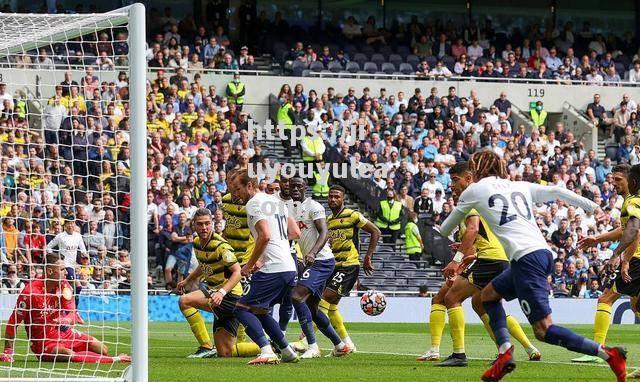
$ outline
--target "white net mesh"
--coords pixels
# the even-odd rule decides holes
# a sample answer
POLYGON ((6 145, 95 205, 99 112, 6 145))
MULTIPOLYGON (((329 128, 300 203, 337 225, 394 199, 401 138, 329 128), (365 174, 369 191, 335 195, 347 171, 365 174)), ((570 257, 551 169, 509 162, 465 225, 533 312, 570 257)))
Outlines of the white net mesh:
POLYGON ((0 14, 0 123, 0 216, 2 223, 0 246, 2 261, 0 295, 1 342, 5 345, 4 362, 0 362, 0 380, 41 380, 45 378, 64 380, 118 380, 127 365, 109 357, 131 352, 130 305, 130 210, 129 56, 129 29, 127 13, 116 11, 108 14, 72 15, 0 14), (64 254, 64 264, 46 265, 47 253, 64 254), (13 360, 7 355, 13 348, 13 360))

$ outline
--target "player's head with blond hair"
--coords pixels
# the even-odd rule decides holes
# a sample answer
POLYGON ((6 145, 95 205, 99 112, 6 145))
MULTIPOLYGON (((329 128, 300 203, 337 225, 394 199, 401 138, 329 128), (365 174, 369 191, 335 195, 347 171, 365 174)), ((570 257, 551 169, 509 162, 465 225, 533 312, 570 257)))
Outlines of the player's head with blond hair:
POLYGON ((502 178, 507 178, 508 174, 506 170, 506 166, 503 160, 495 153, 489 150, 483 150, 473 154, 469 161, 469 169, 474 175, 474 180, 479 180, 490 176, 494 176, 502 178))

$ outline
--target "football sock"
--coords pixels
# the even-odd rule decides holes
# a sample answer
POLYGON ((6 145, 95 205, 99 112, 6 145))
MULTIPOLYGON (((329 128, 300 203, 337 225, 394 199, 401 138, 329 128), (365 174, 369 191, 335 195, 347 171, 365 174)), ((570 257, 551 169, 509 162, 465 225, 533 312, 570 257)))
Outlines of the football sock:
POLYGON ((281 330, 284 332, 287 330, 287 327, 292 315, 294 308, 289 298, 284 301, 280 304, 279 313, 279 318, 278 322, 281 330))
POLYGON ((213 347, 209 334, 206 327, 206 324, 202 316, 198 310, 194 308, 189 308, 182 311, 183 314, 190 326, 191 330, 198 342, 201 347, 209 348, 213 347))
POLYGON ((260 347, 254 343, 248 342, 237 342, 232 349, 232 357, 252 357, 258 355, 260 352, 260 347))
POLYGON ((612 309, 611 305, 604 303, 598 303, 595 317, 594 326, 594 341, 600 344, 604 344, 606 339, 607 333, 611 323, 611 319, 612 309))
POLYGON ((431 342, 431 350, 438 351, 441 343, 442 335, 445 325, 446 306, 438 304, 432 304, 431 309, 429 322, 431 342))
POLYGON ((493 341, 496 342, 496 339, 492 329, 489 322, 490 320, 488 314, 484 313, 480 318, 484 325, 485 329, 490 336, 493 341))
POLYGON ((112 363, 120 361, 120 357, 113 357, 107 356, 89 351, 80 351, 74 353, 71 357, 71 362, 92 363, 112 363))
POLYGON ((335 346, 339 345, 343 342, 335 329, 333 328, 329 319, 325 314, 317 310, 313 316, 313 320, 318 328, 335 346))
POLYGON ((273 356, 275 355, 272 348, 270 344, 268 344, 260 348, 260 356, 266 357, 273 356))
POLYGON ((544 339, 547 343, 564 347, 569 350, 593 356, 600 356, 599 352, 601 345, 593 341, 581 336, 566 328, 552 324, 547 330, 544 339))
POLYGON ((288 343, 280 329, 278 322, 269 314, 261 314, 257 316, 258 320, 260 321, 264 330, 271 340, 282 350, 288 347, 288 343))
POLYGON ((338 304, 331 304, 328 310, 328 314, 331 324, 342 340, 347 337, 348 337, 348 333, 344 324, 343 318, 341 314, 338 309, 338 304))
POLYGON ((262 325, 259 319, 254 314, 250 312, 245 308, 236 308, 233 313, 236 317, 242 324, 245 328, 246 333, 261 349, 270 344, 266 337, 264 333, 262 325))
POLYGON ((451 336, 453 344, 453 352, 458 354, 465 353, 465 323, 464 312, 462 306, 458 306, 447 310, 449 319, 450 331, 451 336))
POLYGON ((496 339, 496 343, 498 344, 500 353, 504 353, 511 347, 509 329, 508 331, 506 320, 506 315, 501 301, 489 301, 483 303, 485 310, 489 316, 490 320, 489 322, 496 339))
POLYGON ((302 330, 307 340, 308 344, 316 343, 315 333, 313 329, 313 320, 311 312, 307 304, 305 303, 300 304, 294 304, 293 308, 294 307, 297 314, 299 323, 302 330))
POLYGON ((236 342, 239 343, 247 342, 246 335, 245 327, 243 325, 239 325, 237 332, 236 338, 236 342))
POLYGON ((509 315, 506 318, 506 322, 510 335, 514 338, 526 349, 531 349, 532 345, 530 341, 517 320, 513 316, 509 315))

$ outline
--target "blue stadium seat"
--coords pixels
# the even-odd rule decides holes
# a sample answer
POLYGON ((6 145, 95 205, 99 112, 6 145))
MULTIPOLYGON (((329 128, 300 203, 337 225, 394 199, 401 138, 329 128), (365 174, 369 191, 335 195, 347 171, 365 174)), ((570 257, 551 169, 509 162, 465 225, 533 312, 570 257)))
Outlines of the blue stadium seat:
POLYGON ((359 63, 354 61, 350 61, 352 62, 348 62, 345 69, 349 72, 351 73, 355 73, 361 70, 361 67, 359 63))
POLYGON ((314 72, 319 72, 325 69, 325 68, 322 62, 318 61, 315 61, 310 64, 309 69, 314 72))
POLYGON ((396 68, 394 64, 389 62, 386 62, 382 63, 381 71, 386 74, 393 74, 394 71, 395 73, 396 68))
POLYGON ((388 61, 391 63, 392 63, 397 67, 399 67, 402 62, 403 64, 403 60, 402 57, 398 54, 390 54, 389 57, 388 61))
POLYGON ((412 64, 405 63, 401 63, 399 67, 399 70, 401 73, 409 75, 414 73, 414 68, 410 65, 412 64))
POLYGON ((370 61, 374 62, 375 63, 379 66, 381 66, 386 61, 385 56, 379 53, 375 53, 371 55, 371 57, 370 61))
POLYGON ((357 62, 360 66, 364 65, 364 63, 368 61, 367 55, 366 55, 362 53, 355 53, 352 60, 353 61, 357 62))
POLYGON ((328 65, 328 69, 332 72, 336 73, 339 72, 344 69, 340 63, 336 61, 330 61, 328 65))
POLYGON ((406 62, 412 66, 414 70, 416 70, 420 62, 420 58, 418 56, 411 54, 407 56, 406 62))

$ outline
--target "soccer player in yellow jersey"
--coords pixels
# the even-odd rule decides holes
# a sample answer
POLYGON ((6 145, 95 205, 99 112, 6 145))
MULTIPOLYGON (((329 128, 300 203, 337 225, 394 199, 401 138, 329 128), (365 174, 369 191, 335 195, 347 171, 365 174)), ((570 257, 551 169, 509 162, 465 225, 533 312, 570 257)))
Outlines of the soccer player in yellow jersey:
POLYGON ((194 240, 194 249, 198 263, 196 270, 178 284, 178 290, 182 290, 193 281, 200 279, 205 283, 200 289, 181 296, 179 300, 179 306, 200 346, 189 358, 209 358, 214 356, 223 357, 232 357, 239 322, 232 313, 243 292, 239 283, 241 276, 241 268, 231 246, 219 235, 213 232, 213 221, 210 211, 205 208, 199 208, 194 214, 193 223, 197 236, 194 240), (198 310, 205 310, 215 314, 214 335, 215 348, 211 342, 204 319, 198 310))
POLYGON ((344 203, 345 189, 337 184, 329 189, 328 204, 332 212, 327 218, 330 246, 335 258, 335 266, 333 274, 329 278, 320 303, 320 309, 329 316, 330 322, 344 343, 355 352, 356 347, 349 336, 338 308, 338 304, 342 296, 348 296, 358 278, 360 266, 360 257, 355 243, 358 239, 358 230, 362 229, 371 235, 367 250, 362 265, 366 275, 372 274, 374 270, 372 262, 372 257, 381 236, 380 230, 359 212, 354 210, 345 208, 344 203))
MULTIPOLYGON (((457 251, 456 256, 443 270, 447 281, 432 301, 430 319, 431 349, 416 360, 423 361, 435 361, 440 359, 439 349, 445 324, 445 311, 449 317, 450 332, 453 343, 453 354, 436 366, 467 366, 465 351, 464 335, 465 327, 464 314, 461 303, 472 296, 472 307, 481 319, 490 335, 493 337, 488 318, 480 299, 480 291, 495 277, 508 268, 509 262, 502 246, 483 219, 475 210, 471 210, 459 228, 458 235, 460 242, 452 244, 452 249, 457 251)), ((459 162, 448 171, 451 177, 453 194, 456 199, 474 180, 466 162, 459 162)), ((541 360, 540 352, 532 345, 515 318, 507 316, 508 329, 514 337, 519 340, 529 355, 530 360, 541 360)))
MULTIPOLYGON (((640 248, 634 250, 636 246, 621 242, 606 266, 611 270, 616 270, 603 277, 605 284, 605 290, 598 300, 594 324, 594 341, 604 346, 609 327, 611 323, 612 305, 623 295, 629 295, 631 308, 637 317, 640 317, 638 306, 638 296, 640 292, 640 248), (620 261, 619 255, 626 250, 625 257, 628 261, 624 264, 627 272, 627 279, 621 275, 622 267, 618 268, 620 261)), ((625 234, 636 235, 640 225, 640 215, 638 214, 640 206, 640 198, 638 194, 640 174, 633 174, 632 169, 640 170, 636 165, 632 168, 626 164, 621 164, 614 167, 612 171, 614 186, 618 195, 622 195, 624 199, 621 211, 621 227, 599 235, 586 237, 578 241, 578 247, 583 248, 593 247, 602 242, 623 240, 625 234)), ((600 358, 586 355, 572 360, 574 362, 602 362, 600 358)), ((631 374, 633 378, 640 378, 640 373, 636 372, 631 374)), ((634 240, 637 236, 631 236, 634 240)))

